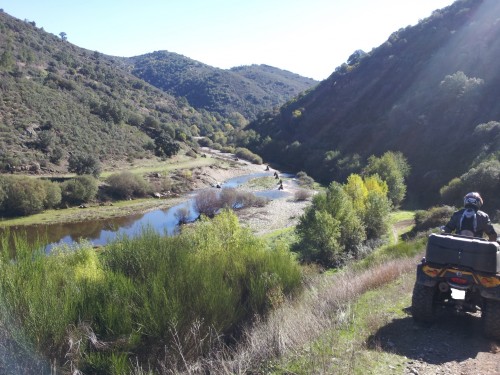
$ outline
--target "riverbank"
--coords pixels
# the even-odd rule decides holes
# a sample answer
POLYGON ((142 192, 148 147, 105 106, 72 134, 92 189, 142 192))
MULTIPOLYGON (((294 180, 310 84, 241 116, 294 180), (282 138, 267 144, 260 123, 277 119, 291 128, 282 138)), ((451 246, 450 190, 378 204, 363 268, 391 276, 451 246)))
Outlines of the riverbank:
MULTIPOLYGON (((39 214, 0 221, 1 227, 46 225, 97 221, 130 216, 156 210, 165 210, 188 200, 191 193, 201 189, 224 185, 224 181, 240 176, 265 172, 266 166, 253 164, 243 160, 238 160, 232 155, 204 149, 204 156, 193 160, 179 161, 167 165, 159 163, 149 166, 145 169, 144 165, 127 168, 134 173, 148 174, 159 173, 166 175, 166 171, 173 172, 184 171, 186 192, 178 195, 161 198, 148 198, 102 203, 96 202, 77 207, 53 210, 47 210, 39 214)), ((297 186, 290 180, 283 177, 283 186, 288 195, 271 201, 264 207, 254 207, 238 210, 237 214, 242 224, 250 227, 253 232, 260 235, 279 229, 295 225, 298 219, 307 205, 309 201, 295 201, 294 196, 297 186)), ((244 186, 240 188, 254 191, 259 189, 254 186, 248 187, 244 186)), ((271 180, 274 170, 267 171, 271 180)), ((278 188, 272 180, 273 185, 278 188)))

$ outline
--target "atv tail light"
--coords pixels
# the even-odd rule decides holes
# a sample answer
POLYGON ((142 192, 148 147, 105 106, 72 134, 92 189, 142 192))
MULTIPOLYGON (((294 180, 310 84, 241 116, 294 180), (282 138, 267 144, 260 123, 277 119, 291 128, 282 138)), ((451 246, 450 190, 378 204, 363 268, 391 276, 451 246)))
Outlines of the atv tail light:
POLYGON ((427 265, 426 265, 422 267, 422 271, 427 275, 431 277, 437 277, 440 272, 442 270, 438 268, 434 268, 427 265))
POLYGON ((454 277, 450 278, 450 281, 456 284, 460 285, 464 285, 468 284, 468 280, 461 278, 457 277, 454 277))
POLYGON ((500 285, 500 279, 497 277, 492 277, 480 276, 478 277, 481 284, 486 287, 495 287, 500 285))

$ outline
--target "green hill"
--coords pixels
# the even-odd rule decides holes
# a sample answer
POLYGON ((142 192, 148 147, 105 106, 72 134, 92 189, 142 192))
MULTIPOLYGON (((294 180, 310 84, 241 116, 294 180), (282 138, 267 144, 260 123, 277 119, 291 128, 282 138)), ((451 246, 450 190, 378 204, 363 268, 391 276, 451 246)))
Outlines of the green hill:
POLYGON ((175 53, 164 51, 157 51, 149 54, 133 57, 125 60, 134 75, 176 97, 183 97, 195 108, 217 113, 221 116, 228 118, 240 115, 249 120, 255 119, 258 113, 283 104, 300 93, 316 85, 318 82, 290 72, 264 65, 256 65, 236 67, 229 70, 215 68, 175 53))
POLYGON ((261 111, 280 105, 318 82, 280 69, 257 65, 226 70, 217 69, 173 53, 157 52, 132 58, 115 57, 84 49, 69 43, 64 35, 56 36, 46 32, 34 22, 21 21, 1 11, 0 16, 0 171, 7 171, 14 167, 60 172, 67 171, 67 160, 71 153, 91 154, 98 157, 103 164, 111 165, 116 161, 158 156, 158 147, 166 148, 169 157, 169 146, 176 143, 185 149, 197 146, 192 137, 226 129, 228 124, 235 128, 243 127, 261 111))
MULTIPOLYGON (((312 176, 325 182, 344 179, 349 173, 358 171, 370 155, 380 155, 388 150, 403 152, 413 169, 408 182, 410 203, 439 203, 439 189, 453 178, 461 175, 488 159, 498 160, 500 153, 500 111, 499 101, 500 73, 496 65, 500 57, 500 3, 494 0, 461 0, 442 10, 438 10, 415 26, 401 29, 393 33, 386 42, 368 53, 357 51, 327 79, 315 88, 274 112, 261 115, 249 128, 258 132, 262 143, 255 143, 252 147, 266 158, 298 170, 304 170, 312 176)), ((500 188, 500 183, 494 180, 494 184, 500 188)))
POLYGON ((129 73, 120 59, 83 49, 37 27, 35 22, 21 21, 1 11, 0 16, 0 170, 6 170, 7 166, 28 166, 36 164, 48 170, 64 172, 66 161, 70 153, 83 153, 95 155, 105 164, 111 164, 116 160, 149 157, 153 155, 157 138, 176 143, 182 146, 191 143, 191 135, 198 135, 200 129, 220 126, 217 120, 190 107, 185 100, 179 100, 148 84, 129 73))

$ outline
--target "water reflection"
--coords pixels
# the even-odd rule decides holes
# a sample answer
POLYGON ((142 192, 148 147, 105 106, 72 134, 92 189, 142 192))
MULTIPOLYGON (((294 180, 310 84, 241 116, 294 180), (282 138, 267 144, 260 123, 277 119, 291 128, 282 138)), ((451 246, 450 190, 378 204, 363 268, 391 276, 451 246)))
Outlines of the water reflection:
MULTIPOLYGON (((45 248, 48 253, 56 246, 64 244, 71 245, 85 240, 96 246, 100 246, 123 236, 134 237, 140 234, 146 226, 161 234, 172 236, 178 231, 180 214, 187 221, 194 221, 199 215, 194 206, 194 199, 189 199, 187 201, 167 209, 160 209, 141 214, 137 214, 109 219, 88 221, 77 223, 64 223, 44 225, 12 227, 9 230, 11 234, 24 234, 29 242, 47 244, 45 248)), ((224 188, 230 187, 234 188, 252 179, 273 175, 269 173, 258 173, 242 176, 228 180, 223 183, 224 188)), ((272 200, 286 197, 289 193, 282 190, 273 189, 256 192, 255 194, 272 200)), ((0 233, 4 231, 1 227, 0 233)), ((293 175, 283 175, 284 177, 293 175)))

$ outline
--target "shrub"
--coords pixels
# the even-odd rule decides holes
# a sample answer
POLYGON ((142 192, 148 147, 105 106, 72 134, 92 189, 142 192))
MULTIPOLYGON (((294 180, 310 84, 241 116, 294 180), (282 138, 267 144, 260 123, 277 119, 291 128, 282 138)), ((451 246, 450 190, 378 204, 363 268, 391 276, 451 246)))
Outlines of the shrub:
POLYGON ((307 175, 305 172, 301 171, 296 174, 298 182, 299 185, 308 187, 312 188, 314 184, 314 179, 307 175))
POLYGON ((71 154, 68 160, 68 170, 75 173, 79 175, 91 175, 96 178, 100 175, 101 171, 101 166, 99 160, 96 156, 89 154, 76 154, 71 154))
POLYGON ((59 147, 55 147, 52 151, 49 157, 50 162, 55 164, 59 164, 64 155, 64 151, 59 147))
POLYGON ((414 227, 412 231, 413 233, 424 232, 433 229, 438 228, 446 224, 449 220, 455 209, 449 206, 440 206, 438 207, 433 207, 427 210, 421 210, 416 212, 414 217, 415 221, 414 227))
POLYGON ((62 194, 62 201, 69 204, 80 204, 94 199, 97 193, 98 189, 98 184, 96 179, 88 175, 80 176, 73 179, 63 182, 61 186, 62 194))
POLYGON ((144 197, 150 192, 150 188, 148 184, 144 179, 139 176, 127 171, 121 172, 121 173, 110 175, 106 181, 109 186, 108 188, 111 194, 115 196, 120 199, 128 199, 134 197, 144 197))
POLYGON ((214 190, 203 190, 196 195, 194 199, 194 208, 200 215, 204 215, 211 218, 214 217, 217 212, 221 207, 221 204, 217 192, 214 190))
POLYGON ((245 148, 237 148, 235 152, 236 156, 249 161, 255 164, 259 164, 259 165, 263 163, 263 161, 261 157, 255 154, 249 150, 245 148))
POLYGON ((334 182, 329 187, 326 194, 318 194, 314 196, 312 204, 301 217, 296 229, 299 241, 294 249, 301 254, 303 261, 314 261, 328 267, 334 267, 340 265, 350 258, 357 256, 358 248, 366 238, 364 228, 360 218, 356 214, 351 200, 341 184, 334 182))
POLYGON ((309 190, 303 189, 299 189, 295 192, 294 196, 296 201, 304 201, 310 198, 311 197, 311 193, 309 190))
POLYGON ((42 180, 24 176, 9 176, 2 178, 2 183, 1 183, 3 192, 2 211, 9 216, 22 216, 29 215, 41 212, 44 209, 47 198, 46 186, 42 180))
POLYGON ((224 153, 233 153, 235 152, 235 148, 231 146, 225 146, 221 147, 220 151, 224 153))
POLYGON ((189 149, 186 153, 186 157, 187 156, 194 158, 197 158, 197 154, 193 149, 189 149))
POLYGON ((272 306, 299 289, 301 282, 301 271, 294 257, 280 243, 272 247, 239 224, 236 215, 226 211, 212 220, 204 220, 174 237, 164 237, 150 230, 133 239, 124 238, 107 246, 106 251, 98 252, 86 245, 75 249, 61 248, 48 255, 42 250, 36 251, 20 240, 16 244, 16 260, 11 262, 9 241, 5 238, 0 242, 0 299, 5 302, 0 305, 0 322, 4 328, 3 333, 12 331, 19 327, 18 337, 22 337, 24 345, 63 365, 62 373, 71 373, 75 368, 87 369, 88 373, 128 373, 126 366, 133 359, 143 363, 155 363, 154 373, 162 373, 156 366, 159 347, 171 354, 172 363, 192 360, 195 355, 206 355, 210 348, 210 340, 187 341, 195 325, 201 337, 207 337, 211 331, 231 340, 245 324, 249 324, 257 316, 264 316, 272 306), (68 342, 77 342, 78 345, 68 346, 68 342))
POLYGON ((470 191, 478 191, 482 196, 484 203, 483 210, 493 213, 500 208, 500 197, 498 193, 500 190, 500 160, 489 160, 481 163, 465 173, 458 178, 451 180, 449 184, 440 189, 440 193, 445 203, 452 205, 462 205, 463 196, 470 191))
POLYGON ((46 196, 44 202, 45 209, 46 208, 54 208, 59 206, 62 200, 62 197, 61 186, 57 183, 49 181, 44 181, 44 187, 46 192, 46 196))
POLYGON ((391 206, 390 202, 385 194, 375 191, 369 191, 365 203, 365 209, 362 216, 363 224, 365 225, 365 229, 368 239, 374 239, 382 237, 388 231, 391 206))
POLYGON ((219 196, 219 204, 221 208, 226 208, 237 209, 247 207, 263 207, 268 203, 268 199, 264 197, 260 197, 251 192, 238 190, 234 188, 223 188, 219 196))
POLYGON ((197 139, 199 145, 202 147, 212 147, 213 143, 211 139, 204 137, 197 139))

